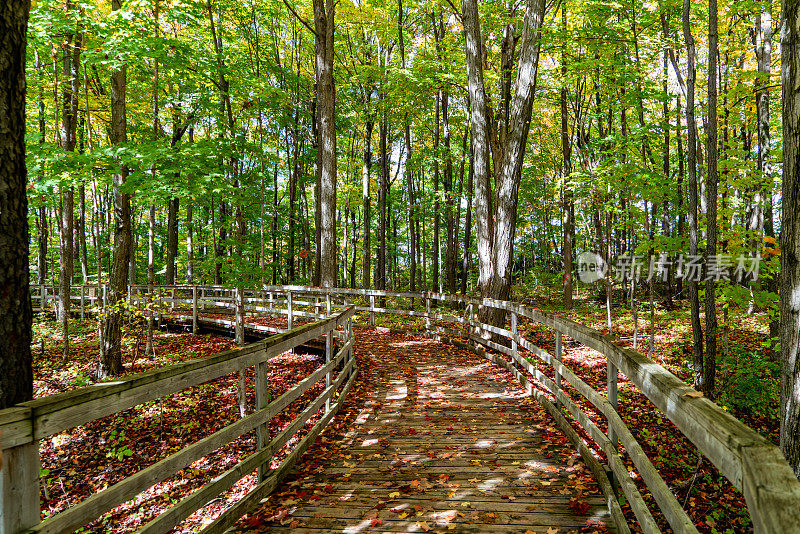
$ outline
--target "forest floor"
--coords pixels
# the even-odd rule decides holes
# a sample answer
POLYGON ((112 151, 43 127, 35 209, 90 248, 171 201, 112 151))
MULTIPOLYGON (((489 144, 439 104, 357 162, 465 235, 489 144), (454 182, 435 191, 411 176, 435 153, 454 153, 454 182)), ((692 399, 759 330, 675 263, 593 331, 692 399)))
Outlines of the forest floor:
MULTIPOLYGON (((93 422, 41 441, 43 516, 48 517, 237 419, 236 376, 228 376, 93 422)), ((634 387, 620 380, 620 413, 702 532, 749 532, 751 528, 743 496, 705 460, 698 469, 698 450, 634 387)), ((717 402, 770 439, 777 440, 777 380, 765 346, 766 328, 757 318, 731 312, 730 355, 720 358, 720 391, 717 402)), ((129 532, 140 527, 155 515, 238 461, 254 448, 254 435, 246 435, 100 518, 83 530, 89 532, 129 532)), ((71 355, 63 360, 61 333, 52 320, 38 318, 34 327, 35 396, 39 397, 87 385, 97 360, 97 337, 95 321, 74 321, 70 337, 71 355)), ((155 339, 156 356, 145 357, 143 330, 131 327, 125 341, 127 374, 235 348, 231 339, 219 336, 157 331, 155 339)), ((691 331, 685 306, 670 310, 656 308, 653 358, 681 378, 690 382, 691 331)), ((314 467, 313 459, 337 452, 337 437, 346 433, 375 379, 361 360, 361 374, 344 409, 325 433, 312 450, 298 468, 298 474, 314 467)), ((285 353, 272 362, 269 380, 272 396, 282 393, 319 364, 313 357, 285 353)), ((565 343, 565 360, 589 385, 602 392, 605 387, 605 363, 597 353, 576 344, 565 343)), ((564 315, 604 331, 605 309, 584 299, 566 314, 555 302, 544 299, 527 299, 530 305, 564 315)), ((196 513, 177 530, 190 533, 241 496, 254 484, 254 477, 247 477, 206 508, 196 513)), ((554 335, 538 324, 520 322, 520 332, 546 350, 553 350, 554 335)), ((629 309, 614 309, 614 333, 624 343, 632 343, 633 319, 629 309)), ((271 423, 277 433, 317 390, 311 390, 271 423)), ((647 353, 649 312, 640 310, 638 350, 647 353)), ((378 325, 413 329, 413 322, 379 316, 378 325)), ((265 518, 262 513, 252 526, 260 527, 265 518)), ((594 418, 602 427, 602 417, 594 418)), ((539 364, 548 373, 549 366, 539 364)))

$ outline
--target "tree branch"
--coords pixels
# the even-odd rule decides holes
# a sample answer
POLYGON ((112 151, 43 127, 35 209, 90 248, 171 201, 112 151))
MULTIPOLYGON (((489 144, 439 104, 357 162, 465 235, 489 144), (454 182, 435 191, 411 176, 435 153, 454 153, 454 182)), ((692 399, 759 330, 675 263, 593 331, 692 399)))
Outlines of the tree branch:
POLYGON ((317 37, 317 33, 311 25, 297 13, 295 9, 289 4, 287 0, 283 0, 283 2, 293 15, 317 37))

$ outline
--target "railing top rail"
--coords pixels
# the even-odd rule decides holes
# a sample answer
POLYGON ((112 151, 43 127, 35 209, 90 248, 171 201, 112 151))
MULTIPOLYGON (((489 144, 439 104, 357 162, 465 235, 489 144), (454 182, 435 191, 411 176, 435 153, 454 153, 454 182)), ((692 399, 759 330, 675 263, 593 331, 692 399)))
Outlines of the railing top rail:
POLYGON ((299 326, 236 350, 229 350, 206 357, 199 358, 136 374, 125 378, 106 381, 79 389, 36 399, 0 411, 0 431, 3 435, 2 448, 10 448, 37 440, 98 418, 103 417, 193 385, 205 382, 223 375, 271 358, 287 350, 345 324, 354 315, 355 307, 349 306, 326 318, 299 326))

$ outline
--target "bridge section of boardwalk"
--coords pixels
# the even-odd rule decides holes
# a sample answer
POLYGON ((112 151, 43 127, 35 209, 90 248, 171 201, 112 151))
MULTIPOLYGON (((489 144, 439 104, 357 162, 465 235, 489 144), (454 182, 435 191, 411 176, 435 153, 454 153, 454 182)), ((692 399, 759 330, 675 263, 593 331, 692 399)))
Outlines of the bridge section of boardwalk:
POLYGON ((270 527, 269 532, 488 532, 575 532, 588 525, 603 531, 610 523, 609 512, 591 473, 544 409, 526 393, 514 376, 470 352, 421 337, 363 330, 355 337, 362 379, 368 381, 366 397, 353 401, 353 414, 334 454, 321 463, 312 450, 298 468, 298 474, 264 502, 264 506, 241 524, 270 527))
MULTIPOLYGON (((445 294, 289 286, 250 289, 215 286, 129 286, 127 299, 133 307, 156 302, 158 313, 182 314, 196 332, 201 323, 236 329, 237 338, 278 333, 245 347, 27 402, 0 412, 4 466, 0 476, 0 534, 72 532, 250 431, 256 430, 255 451, 151 519, 139 533, 164 534, 256 470, 258 483, 202 529, 207 533, 223 532, 230 526, 358 532, 368 529, 547 532, 598 527, 609 518, 618 532, 630 532, 630 523, 643 532, 698 533, 691 518, 618 413, 617 379, 622 374, 743 494, 755 533, 800 533, 800 484, 779 449, 651 359, 583 325, 520 303, 445 294), (248 386, 255 390, 255 411, 62 511, 42 519, 39 497, 39 441, 69 429, 218 378, 238 373, 240 412, 245 413, 248 386), (270 400, 266 377, 271 358, 316 340, 325 362, 280 396, 270 400), (562 359, 564 340, 596 352, 605 363, 604 380, 585 381, 562 359), (424 337, 410 338, 376 333, 354 336, 353 321, 374 325, 378 316, 417 330, 424 337), (325 387, 274 437, 267 424, 317 384, 325 387), (526 338, 518 324, 521 319, 553 331, 555 348, 547 352, 526 338), (510 322, 500 326, 482 323, 480 309, 500 309, 510 322), (352 421, 335 418, 344 407, 355 414, 352 421), (347 426, 349 433, 339 441, 325 441, 333 436, 347 426), (282 482, 300 461, 295 481, 282 482), (256 509, 243 523, 236 520, 256 509)), ((71 296, 82 312, 106 307, 107 291, 80 285, 71 296)), ((55 298, 55 289, 40 285, 32 294, 35 308, 46 311, 55 298)))

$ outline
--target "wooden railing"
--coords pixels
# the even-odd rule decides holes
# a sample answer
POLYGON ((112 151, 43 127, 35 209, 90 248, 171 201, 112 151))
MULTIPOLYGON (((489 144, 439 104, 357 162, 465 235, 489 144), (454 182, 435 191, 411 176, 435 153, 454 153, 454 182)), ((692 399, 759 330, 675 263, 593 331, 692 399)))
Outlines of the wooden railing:
MULTIPOLYGON (((256 451, 152 520, 138 532, 151 534, 166 532, 248 474, 258 470, 259 482, 254 489, 205 528, 203 532, 222 532, 273 490, 340 408, 354 381, 357 371, 354 356, 352 321, 354 307, 332 308, 324 319, 295 327, 237 350, 228 351, 72 391, 37 399, 0 411, 0 430, 5 464, 0 474, 0 534, 71 532, 246 433, 256 429, 256 451), (39 472, 39 440, 74 427, 238 371, 242 378, 247 367, 254 367, 255 411, 62 512, 40 522, 39 472), (286 351, 323 336, 325 340, 325 363, 278 398, 270 400, 267 385, 267 368, 269 360, 286 351), (317 383, 324 380, 325 388, 279 434, 270 440, 268 422, 317 383), (294 445, 277 468, 270 469, 270 461, 320 409, 323 415, 294 445)), ((82 287, 84 303, 95 300, 97 295, 89 296, 82 287)))
MULTIPOLYGON (((299 286, 277 286, 245 291, 238 300, 235 290, 211 286, 172 286, 156 288, 164 306, 182 306, 196 321, 199 314, 214 307, 241 317, 246 313, 284 314, 290 326, 295 318, 316 318, 333 303, 352 302, 356 312, 368 312, 368 322, 374 325, 376 313, 424 319, 424 333, 473 351, 508 369, 549 412, 581 454, 588 467, 593 471, 607 500, 610 512, 620 532, 629 532, 615 489, 618 484, 644 532, 661 531, 620 455, 627 454, 673 532, 698 532, 691 520, 617 412, 617 376, 620 371, 744 494, 755 532, 800 533, 800 485, 779 449, 655 362, 636 351, 617 345, 614 339, 578 323, 519 303, 436 293, 419 293, 348 289, 328 289, 299 286), (564 335, 598 352, 606 358, 608 383, 605 395, 593 389, 561 362, 564 335), (520 316, 546 326, 555 332, 555 351, 552 355, 520 336, 517 326, 520 316), (606 418, 608 430, 605 434, 561 385, 565 381, 606 418), (584 444, 563 411, 564 409, 606 455, 611 478, 584 444), (477 318, 481 306, 504 310, 510 317, 510 326, 500 328, 482 323, 477 318), (537 359, 552 366, 552 376, 547 376, 537 368, 537 359)), ((146 286, 131 286, 130 299, 145 299, 146 286)))

